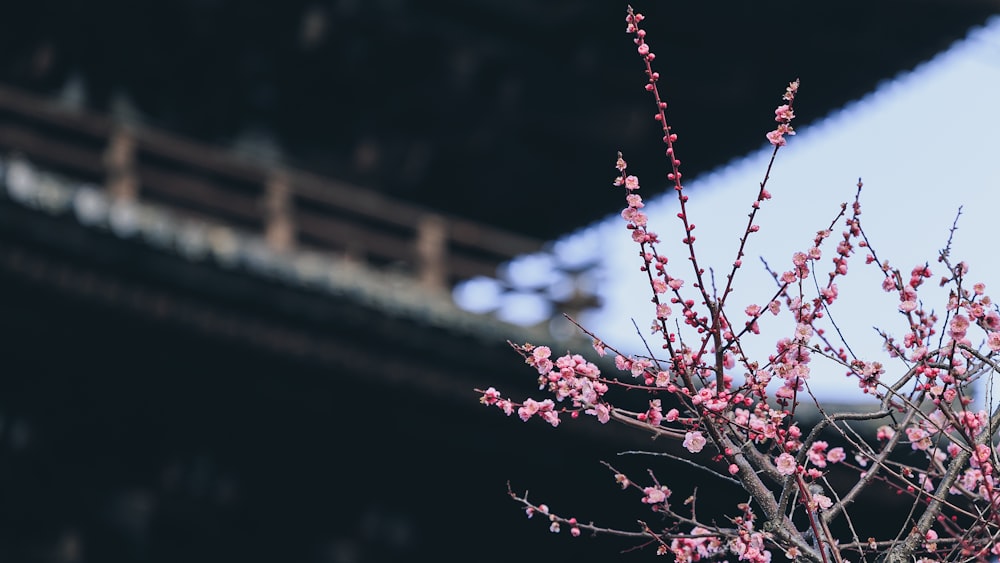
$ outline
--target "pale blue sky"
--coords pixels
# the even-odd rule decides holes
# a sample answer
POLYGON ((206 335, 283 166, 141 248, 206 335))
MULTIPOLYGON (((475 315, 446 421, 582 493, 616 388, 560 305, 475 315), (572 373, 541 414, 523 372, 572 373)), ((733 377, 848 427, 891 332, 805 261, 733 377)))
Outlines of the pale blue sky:
MULTIPOLYGON (((751 240, 731 304, 765 303, 775 287, 756 258, 762 256, 777 270, 789 269, 792 252, 808 249, 816 231, 827 226, 843 202, 852 200, 858 178, 864 179, 862 223, 878 255, 908 273, 913 266, 929 261, 936 278, 941 269, 935 261, 960 205, 963 209, 953 246, 953 258, 970 263, 969 279, 987 283, 987 292, 1000 302, 1000 61, 1000 16, 929 62, 880 85, 876 91, 811 126, 801 128, 780 152, 768 186, 774 197, 763 206, 758 219, 761 229, 751 240)), ((636 252, 623 221, 616 216, 554 242, 555 260, 566 263, 597 260, 589 278, 605 305, 581 320, 606 341, 635 352, 642 349, 631 318, 646 330, 654 316, 636 252)), ((770 153, 761 130, 762 149, 730 165, 688 183, 689 215, 696 225, 698 259, 707 267, 714 265, 720 282, 735 256, 736 246, 770 153)), ((833 309, 834 318, 851 338, 850 345, 862 356, 882 355, 873 324, 900 335, 905 328, 896 312, 896 297, 880 292, 881 275, 857 257, 848 278, 838 282, 842 296, 833 309)), ((498 315, 511 321, 530 323, 553 312, 528 294, 493 295, 489 282, 480 280, 456 291, 457 300, 473 310, 497 310, 498 315)), ((661 254, 679 258, 671 261, 672 275, 688 280, 675 197, 647 200, 651 229, 662 236, 661 254)), ((537 256, 515 260, 504 274, 514 286, 539 287, 552 280, 551 257, 537 256)), ((837 367, 816 367, 811 384, 830 398, 853 399, 859 395, 837 367)), ((775 341, 795 328, 790 317, 769 318, 751 350, 766 357, 775 341)), ((663 193, 658 178, 639 178, 647 192, 663 193)), ((941 311, 942 293, 929 292, 921 297, 941 311)), ((808 104, 809 83, 802 83, 797 104, 808 104)), ((826 245, 822 265, 827 269, 835 240, 826 245)), ((547 289, 554 294, 567 290, 564 282, 547 289)))

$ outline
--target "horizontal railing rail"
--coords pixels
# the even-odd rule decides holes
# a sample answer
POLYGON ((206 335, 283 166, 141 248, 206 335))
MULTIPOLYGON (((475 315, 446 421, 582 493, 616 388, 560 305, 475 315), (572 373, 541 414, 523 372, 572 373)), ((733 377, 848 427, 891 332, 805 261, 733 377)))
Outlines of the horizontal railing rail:
POLYGON ((275 252, 296 249, 335 253, 373 264, 389 264, 409 270, 427 287, 446 289, 461 280, 480 275, 495 277, 497 265, 517 256, 542 250, 542 241, 400 201, 366 189, 299 170, 249 162, 225 150, 145 127, 128 125, 92 112, 66 109, 50 101, 0 85, 0 150, 18 154, 39 165, 103 187, 110 198, 139 200, 164 205, 190 215, 258 231, 275 252))

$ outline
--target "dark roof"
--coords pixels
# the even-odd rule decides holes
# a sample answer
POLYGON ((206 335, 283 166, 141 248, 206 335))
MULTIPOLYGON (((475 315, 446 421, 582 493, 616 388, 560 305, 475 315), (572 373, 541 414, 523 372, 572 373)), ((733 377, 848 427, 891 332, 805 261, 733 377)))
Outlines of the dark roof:
MULTIPOLYGON (((623 27, 625 3, 570 0, 542 3, 524 0, 344 2, 196 0, 139 4, 123 0, 83 3, 53 0, 9 5, 0 24, 0 80, 37 91, 57 92, 74 76, 81 78, 90 107, 104 110, 125 92, 149 123, 223 145, 255 132, 274 137, 288 162, 446 211, 538 237, 553 237, 616 209, 618 194, 608 188, 616 149, 626 149, 637 171, 649 178, 661 174, 662 162, 638 59, 623 27)), ((1000 10, 996 1, 865 1, 819 2, 796 5, 769 0, 760 2, 636 2, 636 9, 647 12, 649 36, 671 105, 669 116, 681 138, 678 149, 689 179, 760 146, 786 82, 800 76, 802 87, 796 110, 803 125, 874 89, 879 83, 928 59, 1000 10)))

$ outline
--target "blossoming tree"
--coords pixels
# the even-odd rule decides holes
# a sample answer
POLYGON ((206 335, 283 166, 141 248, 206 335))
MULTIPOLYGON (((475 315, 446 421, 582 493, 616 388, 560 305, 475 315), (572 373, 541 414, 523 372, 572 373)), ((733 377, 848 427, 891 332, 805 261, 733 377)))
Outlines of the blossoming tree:
POLYGON ((1000 313, 981 283, 969 283, 966 263, 952 261, 947 247, 939 253, 940 285, 950 290, 940 317, 922 303, 920 292, 933 273, 926 263, 905 273, 877 257, 862 228, 859 193, 793 257, 788 271, 774 271, 775 292, 756 304, 733 304, 731 297, 760 208, 772 197, 766 186, 776 154, 791 134, 798 80, 789 84, 775 113, 776 128, 765 136, 775 148, 722 284, 699 261, 678 158, 673 148, 677 137, 668 124, 642 16, 629 8, 625 23, 644 65, 670 168, 667 177, 677 197, 685 255, 679 267, 657 251, 661 238, 649 228, 637 180, 619 153, 614 185, 624 189, 627 205, 621 214, 638 249, 639 269, 648 282, 654 317, 652 331, 661 351, 627 356, 582 326, 599 355, 612 354, 621 376, 610 376, 576 353, 554 358, 549 346, 511 345, 538 374, 539 387, 551 394, 550 398, 513 400, 492 387, 482 391, 481 402, 527 421, 536 417, 555 427, 566 417, 593 416, 599 424, 617 423, 659 439, 678 442, 691 463, 746 491, 723 520, 700 518, 691 500, 676 502, 674 492, 686 483, 662 480, 653 473, 632 477, 607 464, 617 485, 635 495, 640 510, 657 518, 643 517, 633 530, 610 528, 563 515, 511 489, 510 494, 531 515, 543 515, 553 532, 600 533, 629 537, 679 561, 735 559, 761 563, 778 556, 793 560, 828 563, 850 561, 983 561, 1000 554, 1000 491, 995 473, 1000 409, 983 410, 972 400, 973 388, 1000 371, 1000 313), (882 363, 855 356, 828 315, 838 296, 837 281, 848 274, 849 259, 857 255, 883 275, 880 291, 898 295, 898 310, 909 329, 902 335, 881 334, 890 362, 882 363), (866 493, 879 487, 908 498, 908 511, 895 533, 876 538, 851 519, 866 493), (810 375, 820 369, 839 372, 876 400, 877 408, 828 413, 808 389, 810 375), (752 357, 743 344, 760 334, 762 322, 780 328, 783 315, 790 330, 767 357, 752 357), (808 427, 802 423, 801 406, 805 401, 818 406, 820 421, 808 427), (643 395, 643 409, 627 409, 614 395, 643 395), (835 485, 828 474, 836 466, 854 476, 846 486, 835 485), (868 438, 858 425, 878 427, 868 438), (820 438, 833 434, 841 445, 820 438), (833 256, 824 267, 823 252, 833 256))

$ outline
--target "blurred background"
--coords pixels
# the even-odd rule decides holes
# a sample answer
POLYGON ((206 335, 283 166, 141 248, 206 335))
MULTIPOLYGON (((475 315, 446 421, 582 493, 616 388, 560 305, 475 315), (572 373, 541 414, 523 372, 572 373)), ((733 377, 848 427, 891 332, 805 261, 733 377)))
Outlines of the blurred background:
MULTIPOLYGON (((582 521, 631 526, 635 499, 619 493, 599 458, 641 473, 654 462, 614 455, 649 443, 592 424, 524 425, 478 405, 476 389, 493 385, 516 397, 533 392, 535 381, 505 340, 547 342, 557 350, 581 343, 554 318, 600 306, 593 260, 587 253, 559 252, 558 236, 586 227, 619 207, 620 194, 610 187, 616 150, 625 150, 640 177, 661 178, 661 148, 643 87, 642 66, 624 29, 625 5, 611 2, 439 1, 41 1, 6 3, 0 19, 0 370, 0 557, 13 562, 293 561, 341 563, 461 558, 465 560, 598 560, 635 544, 622 541, 554 536, 506 498, 506 482, 582 521), (493 279, 489 291, 546 311, 528 325, 513 325, 501 305, 459 307, 454 300, 469 279, 493 279), (511 259, 541 252, 554 256, 542 271, 511 259), (545 273, 526 285, 512 282, 516 267, 545 273)), ((1000 10, 995 0, 812 3, 796 10, 780 2, 636 4, 646 15, 687 176, 695 179, 760 147, 785 84, 796 76, 809 85, 810 102, 795 109, 804 127, 947 49, 1000 10)), ((704 502, 743 494, 715 487, 704 502)), ((659 472, 679 470, 656 461, 659 472)))

